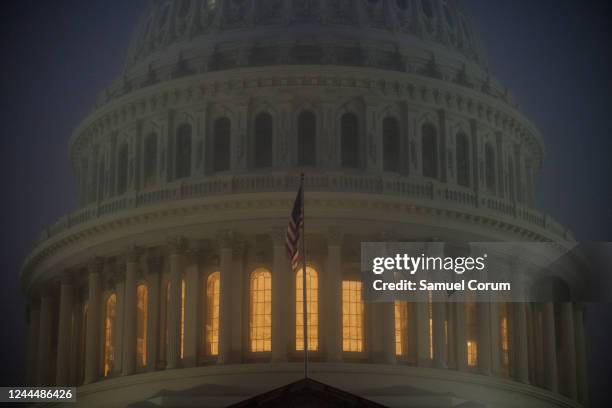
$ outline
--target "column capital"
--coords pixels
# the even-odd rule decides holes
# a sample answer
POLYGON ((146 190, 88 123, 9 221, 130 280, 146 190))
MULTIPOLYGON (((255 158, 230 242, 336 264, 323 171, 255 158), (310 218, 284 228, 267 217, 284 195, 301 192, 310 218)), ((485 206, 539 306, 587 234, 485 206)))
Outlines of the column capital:
POLYGON ((232 255, 234 259, 240 259, 245 255, 247 247, 247 242, 243 239, 237 239, 233 241, 232 251, 232 255))
POLYGON ((61 273, 60 274, 57 280, 60 284, 61 285, 70 285, 74 283, 75 279, 74 272, 71 270, 66 270, 61 273))
POLYGON ((184 236, 174 236, 173 237, 169 237, 167 240, 167 244, 170 249, 172 255, 176 255, 184 253, 187 248, 188 243, 184 236))
POLYGON ((90 274, 94 273, 101 274, 105 265, 105 261, 104 258, 100 257, 96 257, 90 261, 87 266, 88 271, 90 274))
POLYGON ((236 238, 234 231, 227 229, 219 231, 216 235, 216 239, 221 249, 222 248, 230 248, 233 246, 233 242, 236 238))
POLYGON ((134 263, 138 262, 141 256, 144 252, 143 249, 137 246, 130 246, 126 252, 125 255, 125 259, 127 263, 134 263))
POLYGON ((144 255, 145 273, 148 274, 152 274, 157 273, 162 271, 164 258, 160 255, 155 253, 151 250, 147 250, 144 255))
POLYGON ((327 230, 326 234, 328 246, 341 246, 343 237, 344 234, 340 228, 331 227, 327 230))
POLYGON ((269 236, 271 237, 274 246, 280 246, 285 244, 286 236, 287 232, 287 228, 279 227, 274 227, 269 230, 269 236))
POLYGON ((194 265, 200 265, 204 263, 206 259, 206 251, 204 248, 196 247, 191 247, 185 251, 186 258, 188 263, 194 265))
POLYGON ((378 233, 375 235, 375 239, 381 242, 396 242, 400 240, 401 238, 400 234, 397 231, 393 230, 390 230, 386 231, 382 231, 378 233))

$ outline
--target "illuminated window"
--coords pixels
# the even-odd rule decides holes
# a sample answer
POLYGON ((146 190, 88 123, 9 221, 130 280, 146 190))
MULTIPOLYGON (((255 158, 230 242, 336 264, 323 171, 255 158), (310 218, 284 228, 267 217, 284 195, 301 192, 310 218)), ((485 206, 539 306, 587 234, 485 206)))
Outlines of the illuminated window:
POLYGON ((477 337, 477 313, 476 306, 475 302, 469 302, 465 304, 466 312, 466 323, 467 345, 466 343, 467 351, 467 360, 468 366, 473 367, 477 366, 478 360, 477 337))
POLYGON ((144 283, 137 286, 137 303, 136 350, 136 361, 138 369, 146 367, 147 355, 147 336, 148 288, 144 283))
POLYGON ((108 298, 106 302, 104 326, 104 367, 103 365, 104 371, 103 373, 105 377, 109 375, 113 369, 114 359, 115 359, 114 334, 115 326, 114 328, 116 313, 116 296, 113 292, 108 298))
POLYGON ((218 355, 219 349, 219 327, 220 305, 220 272, 214 272, 208 276, 206 287, 206 354, 212 356, 218 355))
POLYGON ((343 334, 343 351, 352 352, 361 352, 363 349, 363 323, 364 307, 361 294, 362 284, 360 281, 342 281, 342 294, 343 334))
POLYGON ((180 318, 180 358, 182 359, 184 356, 184 332, 185 326, 184 328, 185 316, 185 281, 183 278, 181 281, 181 292, 180 305, 181 309, 180 318))
POLYGON ((505 375, 509 375, 509 341, 508 318, 508 309, 506 303, 501 303, 499 306, 499 319, 500 341, 500 352, 501 350, 500 361, 502 370, 505 375))
MULTIPOLYGON (((306 267, 306 287, 308 327, 308 350, 318 350, 318 275, 316 270, 310 267, 306 267)), ((303 272, 300 268, 296 274, 296 350, 300 351, 304 349, 304 337, 303 306, 303 272)))
POLYGON ((405 355, 407 350, 408 312, 408 303, 404 301, 395 301, 394 305, 395 313, 395 348, 397 356, 401 356, 405 355))
POLYGON ((266 269, 262 268, 258 268, 251 274, 250 283, 250 348, 252 352, 262 352, 271 351, 271 340, 272 318, 271 314, 272 304, 271 300, 272 294, 272 277, 270 272, 266 269))

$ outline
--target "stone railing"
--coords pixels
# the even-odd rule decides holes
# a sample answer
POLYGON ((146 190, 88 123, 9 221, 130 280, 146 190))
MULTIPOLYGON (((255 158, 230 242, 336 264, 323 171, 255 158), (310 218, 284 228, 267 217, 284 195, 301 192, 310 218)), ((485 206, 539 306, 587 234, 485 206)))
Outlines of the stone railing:
MULTIPOLYGON (((383 195, 403 197, 419 200, 430 200, 438 204, 475 209, 490 214, 517 220, 528 225, 543 229, 564 240, 574 240, 571 232, 553 219, 519 203, 481 193, 470 189, 421 178, 326 172, 307 175, 305 179, 305 190, 312 192, 340 192, 383 195)), ((296 192, 299 182, 299 175, 295 173, 274 173, 213 176, 176 182, 152 189, 132 192, 84 207, 59 219, 56 223, 44 229, 40 237, 41 242, 74 226, 126 210, 181 200, 246 193, 285 192, 296 192)))

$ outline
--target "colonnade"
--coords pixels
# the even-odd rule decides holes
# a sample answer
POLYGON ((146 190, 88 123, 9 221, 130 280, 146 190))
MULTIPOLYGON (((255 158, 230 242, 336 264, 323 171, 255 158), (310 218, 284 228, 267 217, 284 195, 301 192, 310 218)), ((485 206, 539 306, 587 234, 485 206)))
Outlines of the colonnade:
MULTIPOLYGON (((124 376, 150 371, 220 364, 299 361, 302 355, 295 347, 295 282, 285 250, 283 228, 268 233, 270 246, 261 253, 252 250, 254 244, 226 231, 219 234, 211 245, 196 248, 184 238, 174 238, 161 247, 147 249, 131 248, 127 253, 106 259, 96 258, 85 267, 66 271, 59 280, 32 289, 29 313, 29 382, 38 385, 72 385, 89 384, 107 377, 124 376), (249 350, 249 273, 260 266, 271 270, 271 348, 262 353, 249 350), (203 353, 202 289, 206 272, 220 271, 218 354, 203 353), (107 374, 103 368, 105 324, 104 298, 110 289, 116 296, 113 366, 107 374), (136 347, 137 339, 137 286, 141 281, 147 284, 146 325, 146 362, 137 365, 136 347)), ((475 317, 465 302, 412 302, 407 304, 405 329, 399 329, 397 310, 392 303, 367 303, 363 304, 362 352, 347 352, 343 346, 346 329, 343 325, 343 281, 360 279, 351 270, 344 251, 342 233, 330 232, 321 242, 321 251, 308 254, 318 275, 320 314, 318 319, 319 347, 311 353, 313 362, 357 362, 402 365, 454 370, 508 378, 542 387, 586 404, 587 400, 583 311, 581 305, 569 303, 509 303, 479 302, 475 304, 475 317), (476 317, 476 330, 469 325, 476 317), (477 349, 470 350, 469 343, 477 344, 477 349), (500 315, 507 320, 500 326, 500 315)), ((514 274, 515 284, 525 288, 525 276, 514 274)))

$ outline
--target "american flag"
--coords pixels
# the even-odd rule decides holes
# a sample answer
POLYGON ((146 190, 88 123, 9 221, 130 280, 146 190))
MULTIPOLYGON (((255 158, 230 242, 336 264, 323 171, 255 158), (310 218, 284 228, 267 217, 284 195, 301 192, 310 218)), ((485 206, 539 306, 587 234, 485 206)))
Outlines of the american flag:
POLYGON ((300 230, 304 221, 303 216, 303 182, 301 182, 294 204, 287 230, 286 237, 286 247, 294 270, 298 269, 299 254, 298 245, 300 237, 300 230))

